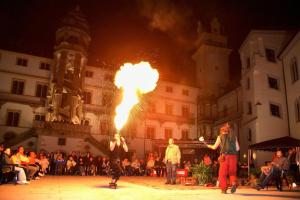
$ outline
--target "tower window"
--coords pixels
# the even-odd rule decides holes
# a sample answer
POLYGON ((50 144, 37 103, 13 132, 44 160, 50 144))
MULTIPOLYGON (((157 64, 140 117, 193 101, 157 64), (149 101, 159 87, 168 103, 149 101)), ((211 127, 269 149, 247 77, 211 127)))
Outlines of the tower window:
POLYGON ((249 90, 250 88, 250 78, 247 78, 246 89, 249 90))
POLYGON ((272 49, 270 49, 266 48, 265 51, 267 60, 271 62, 276 62, 276 60, 275 51, 272 49))
POLYGON ((58 145, 61 146, 65 146, 66 144, 66 138, 58 138, 58 145))
POLYGON ((279 83, 278 79, 272 77, 268 77, 268 83, 270 88, 278 90, 279 88, 279 84, 278 81, 279 83))
POLYGON ((251 66, 250 57, 247 57, 246 62, 246 68, 249 69, 250 69, 251 66))
POLYGON ((296 118, 296 122, 299 122, 300 120, 300 98, 299 96, 296 100, 295 105, 295 110, 296 118))
POLYGON ((172 115, 173 113, 173 106, 169 104, 166 104, 165 107, 165 111, 167 115, 172 115))
POLYGON ((252 104, 253 103, 249 102, 247 104, 247 114, 250 115, 252 114, 252 104))
POLYGON ((280 106, 272 103, 270 103, 270 109, 271 115, 277 117, 281 117, 280 108, 280 106))
POLYGON ((182 135, 181 139, 184 140, 188 140, 189 138, 189 134, 188 130, 182 130, 181 135, 182 133, 182 135))
POLYGON ((36 113, 35 118, 34 120, 37 121, 45 121, 45 115, 41 114, 37 114, 36 113))
POLYGON ((252 131, 250 127, 248 130, 248 141, 251 142, 252 140, 252 131))
POLYGON ((299 73, 297 59, 296 57, 293 57, 291 60, 290 66, 291 76, 292 83, 297 82, 295 81, 299 80, 299 73))

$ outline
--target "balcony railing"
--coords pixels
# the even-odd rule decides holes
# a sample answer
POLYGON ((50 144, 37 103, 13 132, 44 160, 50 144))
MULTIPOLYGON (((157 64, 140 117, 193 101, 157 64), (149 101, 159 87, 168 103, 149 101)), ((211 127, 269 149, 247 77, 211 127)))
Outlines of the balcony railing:
POLYGON ((58 132, 71 133, 80 133, 89 134, 91 130, 91 126, 75 124, 56 122, 50 122, 38 121, 34 121, 33 126, 34 128, 41 129, 53 130, 58 132))

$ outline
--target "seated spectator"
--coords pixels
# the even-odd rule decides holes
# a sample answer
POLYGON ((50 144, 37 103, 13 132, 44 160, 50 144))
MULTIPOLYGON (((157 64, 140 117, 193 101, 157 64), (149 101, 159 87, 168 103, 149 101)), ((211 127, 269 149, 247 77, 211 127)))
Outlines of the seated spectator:
POLYGON ((283 170, 288 170, 289 168, 289 163, 287 158, 283 157, 282 152, 281 150, 277 150, 276 155, 273 160, 270 164, 270 166, 264 167, 262 168, 262 172, 258 183, 255 188, 258 190, 263 189, 269 182, 272 178, 274 178, 276 182, 276 184, 277 190, 282 191, 281 174, 283 170))
POLYGON ((46 156, 42 154, 40 157, 40 161, 41 169, 42 173, 45 174, 47 173, 47 170, 49 166, 49 162, 46 156))
POLYGON ((138 159, 136 159, 131 162, 132 174, 133 175, 139 176, 141 171, 140 167, 140 163, 138 159))
POLYGON ((206 166, 210 166, 212 163, 211 159, 206 153, 203 159, 204 163, 206 166))
POLYGON ((67 174, 72 175, 74 175, 76 164, 76 163, 71 155, 67 161, 66 166, 66 168, 67 174))
MULTIPOLYGON (((27 181, 25 172, 23 168, 16 166, 15 165, 14 170, 18 172, 17 183, 20 184, 29 184, 29 182, 27 181)), ((3 158, 3 168, 2 170, 4 171, 6 167, 6 166, 11 165, 13 164, 12 160, 10 158, 11 151, 10 148, 6 148, 4 151, 3 158)))
POLYGON ((155 160, 153 155, 154 154, 150 153, 147 161, 146 168, 146 172, 147 176, 151 175, 153 173, 154 169, 155 160))
POLYGON ((22 146, 18 147, 18 152, 14 155, 11 158, 13 162, 13 164, 17 164, 19 167, 23 168, 26 174, 27 179, 30 180, 35 178, 34 175, 38 170, 39 169, 35 166, 30 166, 29 163, 29 159, 24 153, 24 148, 25 147, 22 146))
POLYGON ((124 175, 130 176, 132 174, 131 167, 129 160, 126 158, 122 161, 122 166, 124 173, 124 175))
POLYGON ((96 174, 98 175, 102 175, 102 165, 103 159, 102 161, 102 156, 98 156, 95 162, 96 166, 96 174))
POLYGON ((32 151, 29 154, 28 160, 29 158, 29 163, 28 163, 29 165, 37 168, 37 172, 34 174, 34 178, 37 179, 39 179, 39 176, 43 176, 43 174, 41 172, 41 167, 39 163, 39 161, 36 156, 36 153, 32 151))

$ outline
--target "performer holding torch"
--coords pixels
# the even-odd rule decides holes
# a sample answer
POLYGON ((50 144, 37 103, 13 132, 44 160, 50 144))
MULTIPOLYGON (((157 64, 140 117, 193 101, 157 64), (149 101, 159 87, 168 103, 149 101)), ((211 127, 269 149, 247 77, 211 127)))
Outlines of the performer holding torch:
POLYGON ((231 193, 235 193, 237 187, 236 183, 237 161, 237 155, 240 148, 238 143, 237 138, 234 132, 231 128, 229 124, 230 123, 226 123, 221 127, 220 131, 220 135, 218 136, 216 141, 214 145, 210 145, 205 143, 203 137, 198 138, 200 141, 207 145, 208 148, 215 150, 220 146, 220 155, 218 159, 220 165, 219 172, 219 177, 220 187, 222 191, 222 193, 226 194, 227 192, 227 176, 229 175, 231 185, 232 185, 231 189, 231 193))
POLYGON ((121 134, 117 133, 114 136, 114 140, 110 141, 111 160, 112 178, 111 182, 109 184, 110 187, 116 189, 117 185, 118 184, 116 184, 120 177, 122 173, 121 160, 126 152, 128 152, 128 148, 124 138, 119 135, 121 134))

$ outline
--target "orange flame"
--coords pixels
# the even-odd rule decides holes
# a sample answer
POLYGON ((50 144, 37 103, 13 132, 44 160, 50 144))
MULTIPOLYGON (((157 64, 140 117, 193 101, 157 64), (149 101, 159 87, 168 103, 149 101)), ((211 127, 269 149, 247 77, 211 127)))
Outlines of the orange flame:
POLYGON ((125 125, 129 116, 131 109, 139 102, 138 93, 143 94, 147 93, 154 90, 156 86, 159 76, 158 70, 152 68, 148 62, 141 62, 137 64, 126 63, 122 66, 120 68, 117 72, 115 76, 115 85, 120 89, 122 89, 123 94, 122 101, 116 108, 116 115, 114 119, 115 126, 118 131, 125 125))

